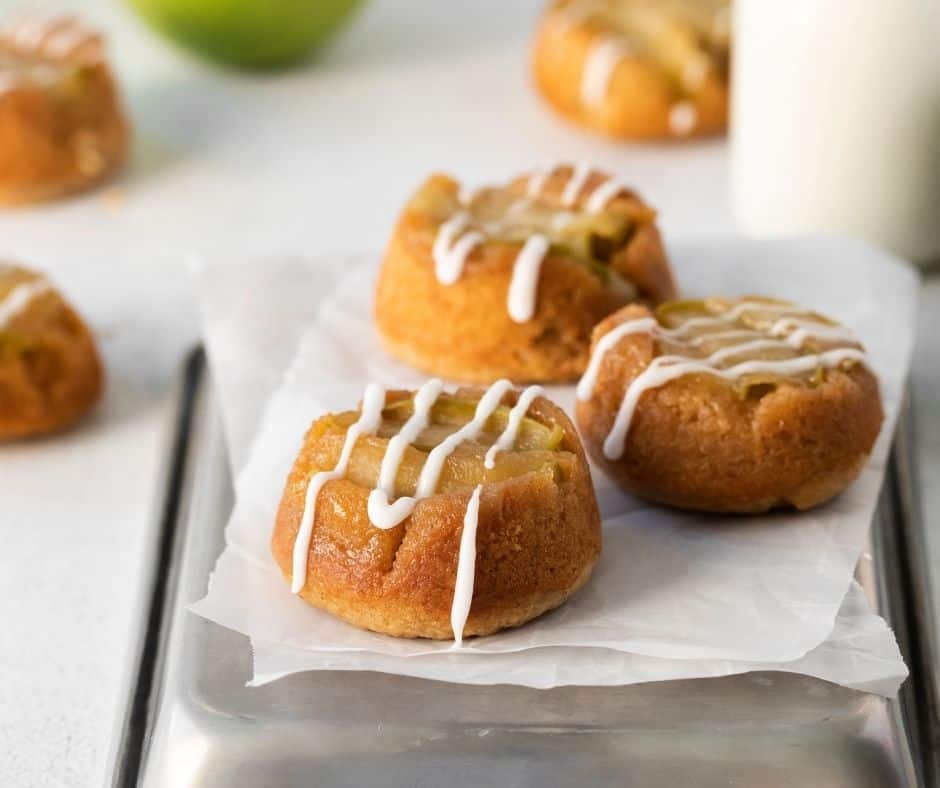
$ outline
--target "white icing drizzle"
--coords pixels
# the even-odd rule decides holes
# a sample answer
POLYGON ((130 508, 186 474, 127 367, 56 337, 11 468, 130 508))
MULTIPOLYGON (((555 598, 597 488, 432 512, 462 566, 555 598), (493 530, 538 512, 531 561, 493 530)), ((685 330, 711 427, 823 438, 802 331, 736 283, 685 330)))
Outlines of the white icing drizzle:
POLYGON ((527 210, 531 207, 531 201, 526 198, 517 200, 510 204, 506 211, 507 216, 514 216, 527 210))
POLYGON ((314 522, 317 499, 320 491, 327 482, 345 476, 353 449, 359 437, 365 435, 374 435, 380 427, 386 394, 385 389, 377 384, 370 384, 365 390, 360 418, 348 429, 339 459, 333 470, 316 472, 310 479, 307 486, 304 509, 299 530, 293 547, 292 562, 292 579, 291 590, 295 595, 302 590, 306 581, 308 557, 314 522))
POLYGON ((571 177, 568 180, 562 194, 561 199, 563 205, 567 207, 573 207, 576 203, 580 194, 593 171, 590 166, 583 164, 579 164, 574 167, 571 177))
POLYGON ((573 212, 567 211, 562 211, 555 215, 551 220, 552 229, 557 232, 562 232, 573 222, 576 216, 573 212))
POLYGON ((793 347, 792 343, 788 341, 782 341, 778 339, 756 339, 720 348, 715 351, 706 358, 704 363, 711 364, 716 364, 749 352, 766 349, 778 349, 784 346, 793 347))
MULTIPOLYGON (((413 498, 404 496, 391 503, 395 481, 405 449, 429 426, 432 408, 442 392, 442 383, 435 378, 426 382, 415 395, 413 413, 398 433, 389 440, 382 462, 376 486, 369 494, 368 512, 371 523, 382 530, 394 527, 412 514, 418 502, 434 494, 447 459, 462 442, 477 438, 512 386, 508 380, 498 380, 488 388, 477 404, 472 420, 447 437, 430 452, 421 471, 413 498)), ((306 581, 306 570, 318 495, 328 481, 344 477, 358 437, 376 434, 381 424, 386 395, 384 388, 371 383, 364 395, 360 418, 348 429, 339 460, 333 470, 315 473, 308 482, 303 513, 292 556, 292 593, 300 593, 306 581)), ((451 623, 457 648, 462 644, 463 632, 472 602, 476 553, 476 535, 482 484, 478 484, 471 495, 465 513, 458 555, 457 572, 451 612, 451 623)), ((534 400, 543 393, 540 386, 530 386, 522 392, 509 414, 506 427, 484 457, 484 467, 492 470, 497 452, 509 449, 514 445, 523 419, 534 400)))
POLYGON ((710 63, 706 55, 700 52, 688 59, 683 68, 681 74, 681 82, 686 91, 694 93, 701 87, 705 80, 709 71, 710 63))
POLYGON ((818 353, 774 360, 748 360, 723 369, 716 365, 743 354, 762 349, 786 348, 800 350, 809 338, 831 341, 858 342, 850 329, 782 316, 766 332, 750 329, 709 332, 684 340, 691 328, 708 328, 731 324, 747 311, 759 310, 785 315, 811 315, 810 311, 787 305, 743 301, 719 315, 689 319, 675 329, 662 328, 654 318, 646 317, 624 322, 600 338, 596 344, 587 368, 576 389, 576 398, 585 402, 593 395, 601 365, 606 354, 626 336, 641 333, 656 337, 687 341, 689 345, 698 346, 708 341, 739 339, 743 341, 717 349, 705 358, 694 358, 678 355, 665 355, 654 358, 647 368, 630 383, 603 447, 604 456, 613 461, 622 456, 633 415, 640 397, 646 391, 688 374, 699 373, 734 380, 744 375, 765 372, 785 376, 811 371, 819 366, 830 368, 849 360, 863 362, 865 353, 857 348, 837 348, 818 353))
POLYGON ((13 318, 29 305, 32 300, 51 289, 50 283, 44 279, 36 279, 16 286, 10 290, 6 297, 0 300, 0 329, 4 328, 9 325, 13 318))
POLYGON ((499 452, 513 448, 523 419, 536 398, 543 395, 544 391, 541 386, 535 385, 528 387, 520 394, 516 404, 512 408, 509 414, 506 427, 497 440, 488 450, 484 459, 484 468, 492 470, 495 466, 495 458, 499 452))
POLYGON ((483 235, 474 230, 463 233, 470 221, 470 215, 464 211, 459 211, 441 225, 436 236, 432 251, 435 264, 435 273, 438 280, 445 285, 451 285, 457 282, 462 274, 466 259, 475 246, 484 240, 483 235))
POLYGON ((581 101, 588 106, 598 106, 605 100, 611 79, 614 71, 621 61, 632 54, 632 50, 622 39, 611 37, 604 37, 590 49, 584 64, 582 72, 581 91, 581 101))
POLYGON ((599 339, 589 361, 588 367, 576 386, 576 397, 581 400, 588 400, 593 394, 598 374, 603 360, 607 353, 624 337, 630 334, 654 332, 658 324, 653 316, 625 322, 620 324, 599 339))
MULTIPOLYGON (((486 235, 501 232, 505 224, 505 219, 481 224, 479 229, 471 228, 473 217, 468 210, 460 210, 439 226, 432 248, 435 276, 440 283, 447 286, 455 284, 461 278, 468 256, 476 246, 485 241, 486 235)), ((550 240, 541 234, 534 234, 527 239, 516 258, 507 298, 507 309, 512 320, 521 323, 530 321, 535 312, 538 280, 543 260, 550 247, 550 240)), ((540 197, 548 178, 563 166, 558 164, 532 170, 526 185, 526 196, 510 203, 505 212, 505 217, 510 218, 530 208, 532 201, 540 197)), ((570 209, 576 205, 595 170, 584 163, 572 166, 560 198, 563 205, 570 209)), ((586 210, 591 213, 598 213, 619 193, 628 188, 617 179, 608 178, 584 194, 586 210)), ((551 218, 552 230, 562 232, 578 215, 574 212, 564 209, 551 218)))
POLYGON ((472 202, 478 191, 478 187, 472 187, 465 185, 461 185, 458 190, 458 202, 464 206, 468 205, 472 202))
POLYGON ((39 48, 48 30, 46 21, 38 18, 32 19, 23 19, 10 30, 10 37, 17 48, 33 51, 39 48))
POLYGON ((785 304, 766 303, 757 301, 741 301, 726 311, 718 315, 688 319, 676 329, 669 331, 661 328, 657 329, 665 336, 681 337, 688 333, 690 329, 701 327, 709 327, 724 324, 733 324, 745 313, 749 311, 757 311, 770 312, 785 315, 805 315, 809 314, 808 310, 785 304))
POLYGON ((406 448, 414 442, 430 423, 431 411, 443 388, 442 382, 437 379, 431 379, 420 388, 414 397, 414 412, 398 433, 390 439, 382 463, 376 489, 372 490, 368 499, 368 516, 373 525, 383 530, 395 527, 411 514, 417 502, 415 498, 403 496, 393 502, 396 477, 406 448))
POLYGON ((748 338, 758 336, 762 333, 754 329, 741 329, 735 330, 713 332, 690 338, 686 341, 692 346, 697 347, 707 342, 712 341, 740 338, 748 338))
MULTIPOLYGON (((587 192, 584 208, 589 213, 597 213, 603 210, 610 201, 622 191, 629 191, 629 187, 617 179, 609 177, 587 192)), ((580 165, 573 168, 572 174, 567 183, 562 196, 562 203, 569 207, 573 205, 583 190, 587 180, 594 171, 592 168, 580 165)), ((558 164, 535 171, 530 175, 527 188, 527 195, 529 199, 535 199, 539 197, 549 176, 558 170, 562 165, 558 164)))
POLYGON ((508 291, 507 304, 509 316, 514 322, 523 323, 531 320, 535 312, 538 283, 542 263, 550 247, 550 242, 544 235, 534 234, 528 238, 516 258, 508 291))
POLYGON ((526 194, 529 199, 535 199, 539 197, 548 178, 559 168, 556 164, 550 167, 536 169, 530 174, 527 185, 526 194))
POLYGON ((608 178, 591 192, 585 206, 588 213, 598 213, 604 209, 608 203, 622 191, 628 190, 628 187, 618 180, 614 178, 608 178))
POLYGON ((840 348, 813 355, 801 356, 785 360, 769 361, 757 360, 743 362, 726 369, 719 369, 709 365, 706 360, 691 361, 675 356, 665 356, 657 358, 631 383, 618 411, 614 424, 603 445, 604 456, 610 460, 617 460, 623 455, 626 438, 638 400, 645 391, 662 386, 669 381, 688 374, 701 373, 732 380, 744 375, 764 372, 782 375, 792 375, 810 371, 819 366, 830 368, 849 360, 862 361, 866 358, 863 351, 853 348, 840 348))
POLYGON ((28 53, 41 53, 53 58, 66 58, 99 37, 72 17, 64 16, 45 16, 37 14, 27 14, 15 20, 6 26, 0 34, 8 40, 14 49, 28 53))
POLYGON ((673 105, 669 113, 668 120, 669 128, 673 135, 678 136, 686 136, 691 133, 694 129, 698 119, 698 114, 695 105, 690 101, 686 100, 682 100, 673 105))
POLYGON ((463 633, 472 603, 476 558, 476 537, 479 515, 480 497, 483 485, 477 485, 472 492, 465 513, 459 548, 454 594, 451 609, 451 625, 454 637, 454 647, 459 648, 463 641, 463 633))
POLYGON ((378 488, 370 493, 368 507, 370 520, 377 528, 389 529, 399 524, 412 514, 418 502, 434 494, 446 460, 462 442, 476 438, 483 430, 488 420, 499 406, 504 395, 513 385, 507 380, 500 380, 490 386, 478 403, 472 420, 446 438, 430 452, 419 476, 414 497, 401 497, 390 504, 389 500, 394 493, 394 481, 404 448, 416 438, 429 422, 430 410, 440 393, 440 387, 437 381, 431 381, 420 389, 421 403, 416 395, 415 412, 402 429, 400 435, 407 432, 403 441, 397 442, 393 455, 391 441, 382 465, 378 488))
MULTIPOLYGON (((587 181, 594 171, 590 166, 583 164, 570 166, 572 171, 567 181, 561 196, 561 203, 567 207, 574 206, 587 181)), ((527 198, 533 200, 540 197, 548 178, 565 165, 560 163, 534 170, 529 177, 527 187, 527 198)), ((590 198, 596 190, 591 191, 588 202, 590 205, 590 198)))
POLYGON ((787 335, 788 342, 796 347, 802 346, 808 338, 812 338, 827 341, 857 342, 856 336, 851 330, 841 326, 827 326, 811 321, 803 321, 792 318, 781 318, 770 327, 769 331, 772 336, 780 336, 787 335))
POLYGON ((62 58, 67 57, 89 42, 91 37, 87 31, 75 25, 71 25, 53 31, 44 42, 43 48, 46 53, 54 58, 62 58))
POLYGON ((487 421, 499 406, 504 395, 513 387, 509 380, 501 379, 492 384, 483 395, 478 403, 473 419, 457 431, 447 437, 431 451, 419 477, 415 496, 418 500, 434 495, 445 461, 462 442, 476 438, 483 430, 487 421))

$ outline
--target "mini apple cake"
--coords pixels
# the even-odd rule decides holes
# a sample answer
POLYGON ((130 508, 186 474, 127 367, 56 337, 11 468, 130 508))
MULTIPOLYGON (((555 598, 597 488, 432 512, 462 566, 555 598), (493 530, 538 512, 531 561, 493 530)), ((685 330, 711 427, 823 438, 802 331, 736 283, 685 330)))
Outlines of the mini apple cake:
POLYGON ((374 315, 380 340, 390 354, 422 370, 457 380, 486 383, 505 376, 516 381, 566 381, 576 379, 587 364, 591 329, 601 318, 635 300, 653 304, 675 297, 675 285, 655 221, 656 213, 619 180, 586 166, 559 165, 516 178, 506 186, 486 187, 464 195, 456 181, 442 174, 431 177, 408 202, 389 242, 377 284, 374 315))
POLYGON ((54 199, 96 185, 124 162, 128 150, 129 130, 121 108, 117 89, 104 56, 101 37, 70 17, 47 17, 31 15, 20 17, 0 28, 0 204, 21 204, 54 199))
POLYGON ((0 441, 46 433, 70 426, 84 415, 99 399, 103 386, 103 370, 93 339, 87 326, 49 282, 41 275, 20 267, 0 263, 0 441))
POLYGON ((550 5, 538 29, 534 46, 533 69, 537 88, 550 105, 563 116, 588 129, 614 138, 687 138, 723 132, 727 124, 730 21, 730 0, 559 0, 550 5))
POLYGON ((431 380, 415 392, 389 391, 373 384, 367 389, 360 410, 322 416, 312 425, 287 480, 272 536, 272 553, 294 592, 309 603, 359 627, 395 636, 461 640, 465 636, 484 635, 522 624, 560 605, 586 582, 601 550, 600 519, 587 463, 576 432, 566 415, 534 386, 519 393, 506 381, 498 381, 486 390, 462 389, 447 394, 439 380, 431 380))
POLYGON ((878 381, 867 365, 864 351, 851 331, 816 313, 783 301, 749 297, 668 303, 651 312, 642 306, 629 306, 606 319, 595 330, 591 362, 578 387, 577 420, 590 454, 623 488, 642 497, 683 508, 721 512, 761 512, 778 507, 811 508, 838 494, 860 474, 879 432, 883 417, 878 381))

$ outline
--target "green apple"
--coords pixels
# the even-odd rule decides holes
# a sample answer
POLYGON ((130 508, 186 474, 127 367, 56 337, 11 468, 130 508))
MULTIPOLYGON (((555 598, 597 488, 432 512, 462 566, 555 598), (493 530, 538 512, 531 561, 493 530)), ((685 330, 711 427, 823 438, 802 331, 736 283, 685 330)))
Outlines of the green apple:
POLYGON ((301 58, 324 41, 350 16, 362 0, 127 0, 141 15, 166 35, 202 55, 241 66, 258 67, 279 65, 301 58))

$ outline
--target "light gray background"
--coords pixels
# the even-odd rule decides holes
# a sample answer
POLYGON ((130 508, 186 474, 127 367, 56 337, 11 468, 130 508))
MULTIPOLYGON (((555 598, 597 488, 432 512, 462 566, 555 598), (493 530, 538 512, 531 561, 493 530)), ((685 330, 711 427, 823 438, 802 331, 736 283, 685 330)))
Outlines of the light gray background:
MULTIPOLYGON (((100 334, 111 380, 105 403, 92 420, 68 435, 0 449, 0 783, 12 786, 95 786, 121 699, 118 692, 156 486, 170 383, 181 354, 198 334, 186 263, 192 252, 219 257, 297 250, 309 254, 381 248, 403 198, 430 170, 440 168, 482 182, 548 160, 577 158, 609 166, 633 181, 660 210, 668 236, 723 235, 733 230, 726 187, 726 153, 720 141, 683 146, 620 146, 583 135, 547 113, 528 87, 527 44, 541 2, 493 0, 465 3, 400 0, 371 1, 336 44, 303 69, 268 75, 224 72, 187 56, 151 34, 116 1, 71 0, 54 7, 73 6, 110 33, 113 57, 137 131, 133 163, 120 181, 88 196, 48 207, 3 212, 0 216, 0 256, 13 256, 49 271, 84 311, 100 334)), ((917 395, 937 399, 938 341, 922 349, 917 395)), ((940 451, 940 426, 935 418, 920 430, 940 451)), ((0 12, 30 4, 0 0, 0 12)), ((935 317, 925 310, 923 326, 935 325, 935 317)), ((933 283, 934 303, 940 304, 940 287, 933 283)))

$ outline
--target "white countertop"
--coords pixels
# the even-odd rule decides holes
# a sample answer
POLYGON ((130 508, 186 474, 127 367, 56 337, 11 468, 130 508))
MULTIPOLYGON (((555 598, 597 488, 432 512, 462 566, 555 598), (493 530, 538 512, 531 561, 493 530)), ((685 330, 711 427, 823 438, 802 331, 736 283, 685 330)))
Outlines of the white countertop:
POLYGON ((109 371, 108 397, 93 419, 67 435, 1 448, 0 605, 5 634, 0 652, 0 783, 12 786, 79 786, 93 784, 107 750, 121 679, 147 529, 151 522, 171 380, 185 348, 198 337, 197 317, 189 292, 186 258, 195 253, 220 258, 279 251, 315 254, 381 248, 403 199, 431 169, 446 169, 473 182, 497 179, 546 160, 587 160, 627 175, 660 211, 667 237, 733 232, 725 183, 725 148, 720 142, 678 146, 619 146, 581 134, 548 113, 529 89, 526 65, 529 34, 541 2, 487 0, 470 4, 391 0, 371 2, 334 46, 304 68, 268 75, 223 71, 187 56, 150 33, 117 2, 69 1, 111 34, 111 47, 137 134, 132 164, 119 182, 78 200, 0 214, 0 252, 50 272, 98 330, 109 371))

